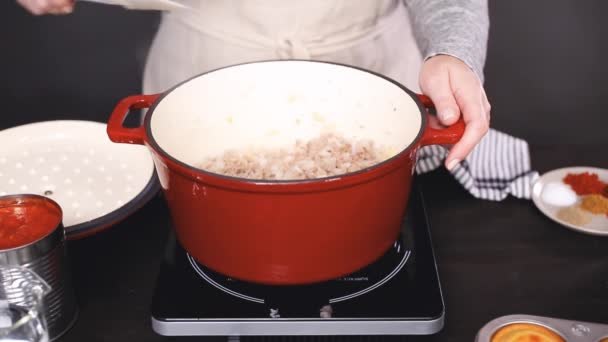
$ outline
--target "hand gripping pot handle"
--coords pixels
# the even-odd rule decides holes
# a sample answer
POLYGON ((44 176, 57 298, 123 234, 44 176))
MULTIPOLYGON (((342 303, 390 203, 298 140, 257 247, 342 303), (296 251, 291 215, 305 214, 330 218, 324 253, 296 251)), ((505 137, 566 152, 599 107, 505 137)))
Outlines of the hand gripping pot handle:
POLYGON ((427 109, 427 124, 426 126, 420 142, 421 146, 433 145, 456 144, 462 137, 465 130, 465 123, 461 114, 458 121, 453 125, 443 129, 437 129, 430 126, 431 116, 428 112, 428 110, 436 108, 435 107, 430 98, 424 95, 417 94, 418 99, 422 102, 423 106, 427 109))
POLYGON ((108 122, 107 133, 111 141, 118 143, 143 144, 144 142, 145 131, 143 125, 135 128, 127 128, 123 126, 123 124, 130 111, 133 110, 148 108, 156 101, 160 94, 156 94, 152 95, 134 95, 125 98, 118 103, 114 109, 108 122))

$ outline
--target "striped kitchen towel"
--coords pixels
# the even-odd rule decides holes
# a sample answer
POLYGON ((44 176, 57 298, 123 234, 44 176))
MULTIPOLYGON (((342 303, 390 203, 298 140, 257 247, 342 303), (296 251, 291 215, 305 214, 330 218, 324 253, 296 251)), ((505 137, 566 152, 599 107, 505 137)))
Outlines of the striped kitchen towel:
MULTIPOLYGON (((497 201, 501 201, 509 195, 519 198, 530 199, 532 183, 538 178, 539 173, 531 169, 529 146, 526 141, 492 129, 486 135, 475 148, 468 157, 451 171, 457 181, 476 198, 497 201)), ((416 172, 420 174, 431 171, 442 166, 448 150, 440 146, 434 145, 423 147, 419 152, 416 172)))

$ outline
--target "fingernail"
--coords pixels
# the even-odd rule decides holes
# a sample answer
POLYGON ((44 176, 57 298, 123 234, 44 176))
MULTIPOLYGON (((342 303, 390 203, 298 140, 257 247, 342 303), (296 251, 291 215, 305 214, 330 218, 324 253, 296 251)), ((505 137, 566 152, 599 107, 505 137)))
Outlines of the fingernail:
POLYGON ((461 160, 456 159, 452 160, 452 161, 448 163, 447 168, 450 171, 452 171, 455 167, 457 165, 461 162, 459 161, 461 160))
POLYGON ((72 13, 73 9, 73 7, 68 5, 69 6, 63 6, 65 7, 61 8, 61 13, 65 14, 69 14, 72 13))
POLYGON ((455 115, 454 111, 450 108, 447 109, 439 113, 440 118, 444 121, 451 120, 455 115))

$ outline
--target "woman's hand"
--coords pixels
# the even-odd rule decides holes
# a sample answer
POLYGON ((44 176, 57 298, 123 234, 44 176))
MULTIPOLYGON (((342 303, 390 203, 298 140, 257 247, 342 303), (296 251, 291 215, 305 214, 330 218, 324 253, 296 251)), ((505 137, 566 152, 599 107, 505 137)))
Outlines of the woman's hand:
POLYGON ((461 161, 465 159, 468 155, 484 136, 489 129, 491 107, 489 103, 482 85, 476 74, 463 62, 459 59, 448 55, 438 55, 429 59, 423 64, 420 76, 420 86, 423 93, 429 97, 434 103, 440 123, 446 126, 454 124, 462 114, 466 127, 465 132, 461 140, 452 147, 445 161, 446 168, 451 170, 461 161))
POLYGON ((56 14, 54 15, 68 14, 72 12, 74 7, 74 0, 18 0, 16 1, 33 15, 56 14))

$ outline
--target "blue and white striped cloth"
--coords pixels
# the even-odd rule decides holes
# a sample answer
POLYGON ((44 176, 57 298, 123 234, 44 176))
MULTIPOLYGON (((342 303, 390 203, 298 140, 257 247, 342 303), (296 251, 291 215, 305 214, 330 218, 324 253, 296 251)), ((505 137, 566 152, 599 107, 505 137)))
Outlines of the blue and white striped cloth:
MULTIPOLYGON (((531 169, 530 154, 527 142, 523 140, 495 130, 491 129, 466 159, 454 168, 451 172, 457 181, 476 198, 495 201, 500 201, 511 195, 518 198, 530 199, 532 184, 539 176, 538 172, 531 169)), ((419 174, 431 171, 441 166, 447 154, 447 150, 440 146, 434 145, 423 147, 419 152, 416 170, 419 174)))

